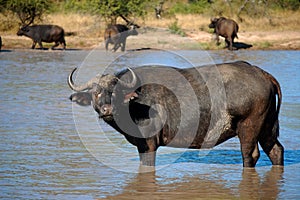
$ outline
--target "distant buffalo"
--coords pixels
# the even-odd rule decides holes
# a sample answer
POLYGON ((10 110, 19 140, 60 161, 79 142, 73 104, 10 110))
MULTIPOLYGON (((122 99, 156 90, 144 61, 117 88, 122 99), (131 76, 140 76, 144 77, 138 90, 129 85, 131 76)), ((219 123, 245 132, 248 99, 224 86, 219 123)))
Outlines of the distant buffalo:
POLYGON ((131 35, 138 35, 136 28, 138 28, 140 27, 136 25, 132 25, 128 26, 120 24, 115 24, 117 25, 109 25, 104 34, 105 46, 106 50, 108 50, 108 46, 109 44, 113 44, 114 46, 112 49, 113 52, 117 51, 119 47, 121 47, 121 51, 125 51, 126 41, 127 37, 131 35))
POLYGON ((225 18, 226 17, 219 17, 221 18, 217 18, 211 19, 211 23, 209 24, 209 28, 214 28, 214 32, 216 35, 217 44, 219 44, 219 36, 221 36, 225 38, 225 40, 226 44, 229 49, 229 50, 233 50, 233 45, 235 36, 237 39, 238 37, 237 35, 239 27, 237 23, 234 20, 225 18))
POLYGON ((23 36, 23 35, 32 39, 33 43, 31 48, 34 49, 37 43, 39 44, 40 48, 44 49, 43 48, 42 42, 50 43, 55 42, 55 45, 50 48, 53 49, 56 47, 60 44, 62 45, 64 50, 66 47, 66 43, 64 38, 65 32, 64 34, 64 29, 56 25, 33 25, 31 26, 25 26, 21 27, 17 33, 18 36, 23 36))

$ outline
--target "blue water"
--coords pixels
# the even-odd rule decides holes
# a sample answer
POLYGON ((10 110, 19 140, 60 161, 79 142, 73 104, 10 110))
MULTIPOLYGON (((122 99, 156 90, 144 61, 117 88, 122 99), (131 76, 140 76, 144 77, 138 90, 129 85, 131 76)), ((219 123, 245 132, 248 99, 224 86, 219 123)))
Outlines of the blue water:
POLYGON ((225 51, 191 51, 161 52, 151 55, 134 56, 130 53, 124 57, 133 57, 128 61, 119 55, 100 51, 10 51, 0 53, 0 199, 94 199, 101 198, 124 199, 139 199, 143 198, 162 199, 226 198, 263 199, 300 199, 300 89, 300 51, 237 51, 233 52, 225 51), (282 86, 283 100, 280 115, 280 142, 285 146, 285 165, 283 169, 273 167, 263 151, 255 169, 243 169, 238 140, 234 138, 211 150, 196 151, 167 148, 160 148, 157 157, 157 171, 150 173, 139 173, 136 164, 138 160, 136 149, 126 142, 122 136, 97 119, 92 108, 73 105, 68 98, 72 92, 66 83, 67 76, 74 67, 80 67, 75 83, 83 82, 99 73, 116 71, 127 67, 148 63, 186 67, 211 63, 228 62, 236 60, 245 60, 262 68, 275 76, 282 86), (77 117, 84 116, 84 120, 77 117))

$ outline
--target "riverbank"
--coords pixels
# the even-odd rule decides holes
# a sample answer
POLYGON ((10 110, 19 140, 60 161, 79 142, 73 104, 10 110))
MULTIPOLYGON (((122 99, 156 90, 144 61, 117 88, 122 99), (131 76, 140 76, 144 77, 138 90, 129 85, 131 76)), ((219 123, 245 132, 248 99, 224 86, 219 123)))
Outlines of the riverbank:
MULTIPOLYGON (((160 20, 150 17, 142 21, 134 21, 142 27, 138 31, 140 35, 128 37, 126 49, 147 48, 154 48, 175 50, 178 49, 196 49, 211 50, 222 49, 226 46, 224 40, 221 36, 222 43, 218 47, 212 39, 212 30, 208 26, 210 19, 208 16, 194 15, 178 15, 174 18, 168 18, 160 20), (174 34, 170 28, 171 25, 175 25, 179 32, 185 34, 174 34)), ((235 39, 236 46, 241 49, 258 50, 300 50, 300 23, 297 19, 300 15, 296 13, 287 13, 285 19, 279 18, 273 19, 273 25, 269 24, 268 19, 261 19, 257 20, 247 19, 243 23, 239 23, 240 28, 238 34, 239 39, 235 39)), ((43 24, 56 24, 63 27, 70 36, 66 36, 67 49, 85 49, 104 48, 103 33, 106 26, 99 17, 76 14, 57 14, 53 15, 48 15, 43 24)), ((30 49, 32 44, 32 40, 23 36, 19 38, 16 34, 18 28, 16 26, 13 30, 1 32, 3 46, 2 49, 30 49)), ((54 44, 43 43, 44 47, 49 48, 54 44)), ((125 23, 121 21, 118 23, 125 23)))
MULTIPOLYGON (((139 35, 128 37, 126 49, 147 48, 154 48, 175 50, 180 49, 199 49, 208 50, 223 49, 226 43, 222 42, 218 47, 212 39, 212 34, 204 31, 186 31, 187 36, 183 37, 179 35, 173 34, 167 29, 159 28, 149 28, 143 28, 139 30, 139 35)), ((235 40, 236 45, 240 45, 241 49, 246 48, 250 50, 300 50, 300 31, 277 31, 273 32, 269 31, 252 31, 250 32, 241 32, 238 34, 239 38, 235 40)), ((80 36, 67 36, 66 39, 67 45, 67 49, 91 49, 104 47, 103 37, 87 37, 87 38, 80 36)), ((29 49, 32 44, 32 40, 28 38, 9 34, 2 35, 3 49, 29 49)), ((54 44, 42 43, 45 47, 49 47, 54 44)))

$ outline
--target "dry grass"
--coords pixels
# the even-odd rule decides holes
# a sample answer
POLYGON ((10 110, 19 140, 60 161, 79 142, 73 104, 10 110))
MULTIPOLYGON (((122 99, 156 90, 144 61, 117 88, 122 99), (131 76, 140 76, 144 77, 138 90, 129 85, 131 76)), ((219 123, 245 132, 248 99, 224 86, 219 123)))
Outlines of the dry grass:
POLYGON ((147 17, 144 24, 147 26, 152 27, 168 28, 168 26, 176 21, 178 22, 178 24, 182 29, 187 30, 208 30, 208 24, 210 21, 210 19, 211 18, 200 15, 191 14, 185 15, 179 14, 175 16, 168 18, 163 18, 159 20, 158 20, 154 17, 151 16, 147 17))
MULTIPOLYGON (((94 16, 87 14, 70 13, 64 14, 57 13, 46 16, 43 22, 45 24, 56 24, 64 28, 67 33, 74 33, 75 35, 66 37, 67 44, 67 48, 93 48, 103 42, 103 34, 107 24, 98 16, 94 16)), ((295 35, 300 32, 300 12, 284 11, 276 13, 269 13, 272 17, 272 24, 269 23, 269 19, 265 17, 257 19, 245 17, 243 22, 239 22, 235 19, 239 24, 240 27, 239 34, 241 41, 253 43, 258 42, 263 44, 272 43, 274 42, 267 38, 261 37, 272 34, 280 35, 280 32, 293 31, 294 36, 295 35)), ((185 15, 180 14, 163 18, 159 20, 152 15, 150 15, 143 20, 142 19, 134 21, 143 28, 139 31, 143 34, 143 29, 148 30, 158 28, 167 31, 170 25, 175 22, 191 38, 207 46, 208 50, 213 47, 210 43, 212 29, 211 31, 208 27, 211 16, 203 15, 189 14, 185 15)), ((29 48, 31 45, 31 40, 24 37, 17 37, 16 34, 19 25, 16 18, 11 17, 7 18, 0 13, 0 29, 1 31, 0 35, 4 36, 4 45, 8 48, 29 48), (9 30, 3 31, 4 27, 9 27, 9 30)), ((152 42, 147 37, 155 37, 155 34, 148 33, 145 37, 141 35, 137 38, 133 37, 131 38, 136 42, 141 42, 137 39, 142 38, 146 39, 143 43, 152 42)), ((287 43, 292 41, 297 44, 295 48, 298 48, 299 38, 295 36, 291 39, 284 36, 281 36, 283 40, 287 43)), ((124 23, 121 19, 119 23, 124 23)))
MULTIPOLYGON (((273 31, 290 30, 300 30, 300 12, 286 11, 283 11, 270 14, 271 24, 268 17, 257 18, 243 17, 243 22, 241 22, 236 18, 232 18, 237 21, 242 31, 268 31, 275 30, 273 31)), ((184 29, 194 31, 192 30, 196 30, 209 31, 208 25, 210 22, 210 16, 203 15, 189 14, 185 15, 179 14, 171 18, 165 18, 158 20, 152 16, 147 18, 146 17, 145 25, 152 27, 163 27, 167 28, 169 24, 170 24, 177 20, 179 25, 184 29)))
POLYGON ((103 35, 103 31, 105 28, 105 24, 102 22, 100 17, 85 14, 81 14, 72 13, 68 14, 52 14, 46 17, 45 23, 54 24, 62 26, 65 30, 67 32, 73 32, 77 34, 75 35, 84 36, 99 37, 103 35))

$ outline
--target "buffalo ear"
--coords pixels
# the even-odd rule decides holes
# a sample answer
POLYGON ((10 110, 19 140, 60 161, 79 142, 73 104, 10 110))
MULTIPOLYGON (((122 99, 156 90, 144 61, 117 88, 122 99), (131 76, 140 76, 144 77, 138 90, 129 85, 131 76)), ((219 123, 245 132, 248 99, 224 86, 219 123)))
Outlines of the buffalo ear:
POLYGON ((128 102, 137 98, 138 98, 138 94, 134 91, 132 92, 131 92, 125 95, 124 98, 124 103, 128 103, 128 102))
POLYGON ((75 93, 70 96, 69 99, 73 102, 77 103, 79 105, 83 106, 87 106, 91 105, 92 97, 91 93, 87 92, 77 92, 79 93, 75 93))

